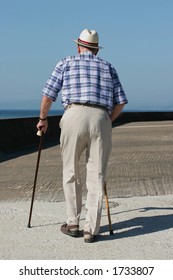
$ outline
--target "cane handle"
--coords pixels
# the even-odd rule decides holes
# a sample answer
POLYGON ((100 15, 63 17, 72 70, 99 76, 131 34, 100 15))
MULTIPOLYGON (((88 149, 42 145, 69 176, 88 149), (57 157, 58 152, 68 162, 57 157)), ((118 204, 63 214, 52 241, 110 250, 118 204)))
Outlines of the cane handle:
POLYGON ((37 136, 42 136, 42 131, 38 130, 37 132, 37 136))

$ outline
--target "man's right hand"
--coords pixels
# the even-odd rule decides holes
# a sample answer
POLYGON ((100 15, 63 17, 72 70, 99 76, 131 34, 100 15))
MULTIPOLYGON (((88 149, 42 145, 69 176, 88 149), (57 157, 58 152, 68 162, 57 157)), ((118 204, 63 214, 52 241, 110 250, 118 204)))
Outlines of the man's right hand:
POLYGON ((40 121, 36 124, 38 125, 36 126, 39 131, 44 131, 42 132, 46 133, 48 127, 48 123, 47 118, 46 120, 42 121, 44 120, 38 120, 40 121))

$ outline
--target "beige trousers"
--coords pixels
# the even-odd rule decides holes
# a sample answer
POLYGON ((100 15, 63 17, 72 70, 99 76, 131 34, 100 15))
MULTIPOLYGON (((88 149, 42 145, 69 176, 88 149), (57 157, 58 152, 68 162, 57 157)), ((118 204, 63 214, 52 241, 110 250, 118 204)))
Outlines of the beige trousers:
POLYGON ((110 118, 106 110, 97 108, 80 105, 71 105, 71 107, 66 110, 60 122, 61 132, 60 143, 62 155, 63 167, 63 185, 67 209, 67 224, 79 225, 79 221, 82 208, 82 188, 79 170, 79 163, 80 157, 83 151, 86 150, 86 185, 87 189, 86 208, 86 217, 84 226, 84 230, 96 235, 99 233, 102 207, 104 191, 104 187, 107 165, 111 149, 112 142, 111 144, 112 127, 110 118))

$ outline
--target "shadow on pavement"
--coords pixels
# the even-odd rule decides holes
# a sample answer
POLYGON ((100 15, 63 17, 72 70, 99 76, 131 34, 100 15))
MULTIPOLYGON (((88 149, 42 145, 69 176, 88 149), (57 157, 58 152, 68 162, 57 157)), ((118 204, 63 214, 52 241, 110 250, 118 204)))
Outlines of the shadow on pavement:
MULTIPOLYGON (((31 147, 26 148, 22 148, 19 150, 7 152, 0 152, 0 163, 6 161, 17 158, 21 156, 30 154, 38 151, 39 143, 38 144, 31 147)), ((59 141, 54 141, 56 142, 48 143, 43 143, 43 145, 42 150, 58 145, 59 145, 59 141)))
MULTIPOLYGON (((125 238, 143 235, 166 230, 172 228, 173 228, 173 214, 168 214, 164 215, 159 215, 144 217, 136 217, 131 219, 116 223, 112 224, 113 232, 114 230, 114 235, 105 235, 107 236, 101 235, 99 236, 99 240, 101 241, 125 238)), ((162 207, 164 208, 158 207, 148 207, 146 208, 134 209, 135 211, 138 210, 141 212, 144 212, 152 210, 173 210, 173 208, 169 207, 168 208, 162 207)), ((100 233, 109 232, 108 226, 102 226, 100 229, 100 233)), ((114 214, 112 215, 118 215, 116 214, 118 213, 114 214)))

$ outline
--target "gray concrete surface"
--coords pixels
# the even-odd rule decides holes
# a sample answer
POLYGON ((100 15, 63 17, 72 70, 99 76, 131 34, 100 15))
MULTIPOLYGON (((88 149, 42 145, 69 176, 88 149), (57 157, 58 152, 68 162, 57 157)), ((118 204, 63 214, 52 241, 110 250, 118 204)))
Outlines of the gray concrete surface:
MULTIPOLYGON (((110 202, 118 205, 111 208, 111 216, 114 235, 109 234, 107 214, 105 209, 103 209, 100 234, 97 242, 90 244, 84 243, 83 237, 77 238, 73 238, 65 235, 60 232, 60 227, 65 221, 66 217, 65 202, 57 202, 35 201, 31 223, 32 228, 27 228, 29 209, 31 204, 27 201, 3 202, 1 204, 0 216, 1 230, 0 238, 1 240, 0 259, 6 259, 49 260, 53 259, 68 260, 105 260, 109 259, 114 260, 173 260, 173 254, 172 246, 173 240, 173 195, 167 196, 151 196, 123 198, 118 198, 110 202)), ((80 229, 82 230, 85 214, 85 209, 83 209, 80 224, 80 229)))
MULTIPOLYGON (((106 210, 104 205, 100 235, 97 242, 93 244, 85 244, 82 238, 74 239, 61 233, 60 226, 66 219, 66 214, 64 198, 62 187, 62 165, 59 145, 42 150, 32 220, 32 228, 28 229, 27 224, 37 156, 37 152, 17 156, 0 164, 0 197, 1 205, 0 209, 1 239, 0 259, 158 259, 173 260, 173 254, 172 246, 173 240, 173 121, 164 121, 162 122, 147 122, 131 123, 119 126, 113 128, 113 145, 108 167, 107 183, 114 236, 109 235, 108 223, 106 210)), ((81 231, 85 215, 85 198, 86 190, 83 186, 83 211, 81 219, 81 231)), ((85 155, 81 159, 81 172, 83 183, 85 180, 85 155)))
MULTIPOLYGON (((112 139, 113 146, 111 155, 109 161, 107 175, 107 184, 110 197, 120 197, 173 194, 173 121, 165 121, 161 122, 146 122, 130 123, 113 128, 112 139)), ((35 171, 37 156, 37 152, 26 154, 4 162, 0 163, 0 180, 1 200, 5 199, 29 199, 31 195, 35 171)), ((36 198, 48 201, 60 201, 64 200, 62 185, 62 164, 59 145, 46 149, 42 150, 41 158, 38 177, 37 186, 36 198)), ((85 181, 85 154, 81 159, 81 173, 83 185, 85 181)), ((85 195, 85 184, 83 190, 85 195)))

